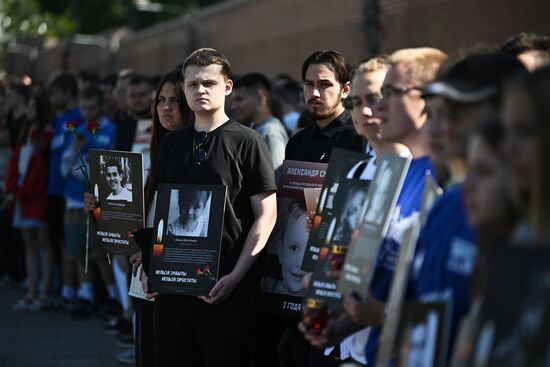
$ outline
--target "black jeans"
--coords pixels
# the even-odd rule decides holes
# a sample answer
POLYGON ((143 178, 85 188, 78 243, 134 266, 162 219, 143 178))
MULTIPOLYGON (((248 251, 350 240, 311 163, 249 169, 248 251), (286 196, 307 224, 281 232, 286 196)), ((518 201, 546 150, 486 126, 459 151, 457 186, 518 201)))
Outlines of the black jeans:
POLYGON ((136 322, 135 335, 135 345, 136 367, 155 367, 155 351, 156 343, 154 335, 154 312, 155 302, 146 301, 135 297, 134 302, 136 322))
POLYGON ((203 366, 208 367, 250 367, 253 359, 254 343, 254 323, 256 318, 259 292, 259 286, 254 284, 239 284, 228 298, 220 304, 210 305, 195 297, 176 295, 159 295, 155 305, 156 361, 156 367, 192 366, 197 367, 203 366))

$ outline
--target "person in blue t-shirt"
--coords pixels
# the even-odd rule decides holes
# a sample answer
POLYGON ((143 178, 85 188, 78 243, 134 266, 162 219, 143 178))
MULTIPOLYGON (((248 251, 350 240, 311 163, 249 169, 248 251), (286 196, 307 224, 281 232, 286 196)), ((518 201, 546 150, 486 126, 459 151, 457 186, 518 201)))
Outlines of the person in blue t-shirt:
POLYGON ((64 224, 65 200, 63 196, 65 180, 61 173, 61 161, 70 133, 66 126, 67 121, 71 121, 78 125, 82 122, 80 111, 78 107, 78 85, 76 77, 69 73, 63 72, 53 76, 49 84, 49 97, 52 108, 54 112, 51 123, 52 137, 50 149, 50 154, 48 178, 48 226, 53 249, 54 247, 55 260, 60 268, 64 283, 71 275, 65 273, 65 266, 61 266, 62 260, 62 254, 64 246, 64 224))
MULTIPOLYGON (((419 88, 434 78, 439 66, 447 57, 443 52, 433 48, 401 49, 390 56, 390 68, 384 79, 381 90, 382 98, 374 103, 374 111, 380 120, 379 129, 379 136, 381 143, 399 143, 408 147, 413 159, 401 190, 388 232, 380 251, 372 284, 370 295, 365 303, 359 303, 350 295, 343 295, 346 310, 358 325, 371 326, 370 332, 367 328, 367 345, 365 349, 364 360, 367 365, 376 363, 376 352, 378 347, 379 329, 384 317, 384 306, 397 260, 397 256, 404 232, 418 220, 423 191, 426 175, 435 175, 435 170, 429 159, 426 138, 422 130, 425 121, 424 104, 419 88)), ((313 345, 323 346, 318 339, 305 335, 313 345)))
MULTIPOLYGON (((73 301, 70 296, 75 294, 74 275, 77 275, 79 287, 76 293, 76 313, 86 313, 94 302, 92 283, 89 274, 85 274, 84 269, 86 224, 83 199, 84 193, 88 188, 82 172, 78 168, 80 164, 78 152, 80 152, 86 161, 90 149, 111 149, 114 145, 116 125, 102 115, 102 94, 99 89, 92 87, 85 87, 80 94, 79 103, 84 122, 77 127, 74 134, 68 134, 66 141, 66 147, 62 155, 61 172, 65 182, 63 191, 66 203, 65 220, 65 236, 66 244, 64 254, 66 276, 63 285, 63 296, 66 301, 73 301), (97 128, 95 137, 90 128, 95 123, 97 128)), ((118 300, 112 271, 105 258, 92 246, 90 251, 92 260, 96 261, 110 298, 113 302, 118 300)))
POLYGON ((464 208, 463 187, 462 183, 465 175, 464 157, 468 138, 479 125, 496 114, 499 89, 501 84, 511 75, 525 70, 519 61, 511 57, 495 54, 476 54, 468 57, 451 67, 447 73, 426 87, 424 94, 426 99, 433 95, 443 97, 447 111, 443 120, 443 127, 445 143, 445 155, 452 164, 451 175, 452 184, 447 187, 447 192, 435 203, 419 236, 411 274, 409 294, 418 301, 447 301, 451 309, 450 347, 453 342, 461 319, 468 313, 471 302, 471 288, 478 250, 476 234, 468 222, 464 208))
POLYGON ((381 119, 381 140, 401 143, 408 147, 413 158, 396 205, 386 237, 382 243, 370 289, 370 294, 365 303, 359 303, 349 295, 343 295, 346 309, 355 321, 372 328, 368 336, 365 352, 366 365, 375 365, 380 333, 380 329, 384 316, 384 304, 387 300, 393 274, 396 266, 399 249, 405 231, 418 221, 423 189, 427 175, 435 175, 435 170, 428 156, 428 144, 423 129, 426 119, 424 108, 425 104, 419 89, 433 79, 440 65, 447 57, 443 52, 432 48, 401 49, 390 56, 391 66, 384 80, 381 91, 383 98, 376 104, 375 108, 381 119))

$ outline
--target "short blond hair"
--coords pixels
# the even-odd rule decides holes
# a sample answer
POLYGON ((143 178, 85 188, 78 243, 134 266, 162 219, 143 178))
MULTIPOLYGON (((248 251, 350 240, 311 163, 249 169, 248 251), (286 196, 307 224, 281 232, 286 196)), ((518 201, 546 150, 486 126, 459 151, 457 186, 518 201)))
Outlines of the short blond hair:
POLYGON ((398 50, 389 56, 391 65, 404 64, 409 68, 408 74, 409 81, 419 88, 434 80, 441 65, 447 58, 447 54, 440 50, 435 48, 425 47, 420 48, 411 48, 398 50))
POLYGON ((387 55, 383 55, 381 56, 377 56, 366 60, 360 63, 353 72, 352 79, 357 76, 362 75, 384 69, 388 70, 391 65, 389 59, 387 55))

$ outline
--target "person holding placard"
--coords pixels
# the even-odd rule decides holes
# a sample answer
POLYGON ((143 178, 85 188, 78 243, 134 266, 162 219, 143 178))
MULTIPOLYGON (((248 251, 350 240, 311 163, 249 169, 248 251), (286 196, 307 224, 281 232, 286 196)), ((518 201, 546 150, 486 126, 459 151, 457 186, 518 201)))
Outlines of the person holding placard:
POLYGON ((233 85, 228 60, 223 54, 213 49, 197 49, 183 63, 184 89, 186 99, 195 116, 195 124, 165 137, 160 149, 155 184, 164 183, 204 185, 225 185, 227 189, 219 270, 221 275, 208 295, 198 297, 167 294, 159 294, 155 307, 155 325, 157 338, 156 366, 171 366, 185 363, 195 366, 243 366, 251 364, 253 347, 253 330, 262 264, 257 261, 276 221, 276 200, 273 164, 268 150, 262 138, 252 130, 228 118, 224 111, 225 97, 231 93, 233 85))
MULTIPOLYGON (((353 127, 350 112, 345 109, 343 101, 348 97, 350 90, 350 84, 351 68, 345 57, 336 51, 331 50, 315 51, 305 59, 302 65, 302 79, 304 83, 303 93, 308 113, 313 117, 314 123, 299 131, 292 136, 286 146, 285 155, 285 160, 291 160, 328 163, 334 147, 355 151, 363 151, 363 144, 362 140, 353 127)), ((286 332, 293 347, 294 357, 297 363, 304 366, 310 366, 311 352, 310 348, 296 328, 296 320, 288 319, 286 332)), ((314 356, 318 359, 324 356, 314 356)), ((319 363, 316 359, 315 363, 319 363)))
MULTIPOLYGON (((434 49, 412 49, 396 55, 389 60, 380 57, 374 58, 359 66, 352 81, 352 96, 353 110, 352 115, 355 127, 358 133, 368 140, 367 152, 375 157, 383 152, 393 152, 402 156, 410 156, 412 150, 417 155, 406 178, 404 190, 399 198, 398 202, 409 207, 400 214, 405 214, 419 204, 423 184, 425 169, 431 166, 425 154, 425 143, 414 142, 421 134, 419 129, 411 126, 422 126, 424 118, 421 113, 417 120, 411 121, 411 116, 418 116, 412 111, 421 110, 422 105, 416 96, 406 96, 406 101, 395 100, 387 101, 383 108, 378 107, 382 102, 381 90, 383 85, 388 83, 388 68, 399 60, 403 64, 407 60, 410 67, 418 69, 425 66, 424 73, 418 74, 415 82, 421 83, 430 78, 438 64, 444 59, 444 54, 434 49), (387 115, 391 115, 391 121, 388 121, 387 115), (393 123, 391 127, 386 126, 393 123)), ((305 337, 315 346, 320 347, 339 339, 359 329, 361 325, 379 325, 383 318, 383 302, 370 297, 365 304, 361 304, 348 295, 343 295, 349 312, 357 325, 350 324, 349 316, 345 315, 329 325, 323 335, 317 336, 306 333, 305 337)), ((372 330, 368 328, 345 340, 349 344, 342 349, 349 350, 353 359, 362 363, 374 363, 372 356, 368 359, 364 346, 372 330)), ((365 169, 366 173, 360 176, 364 179, 372 179, 376 170, 376 159, 371 159, 365 169)), ((394 66, 393 82, 400 83, 413 82, 404 78, 402 70, 397 73, 394 66)), ((384 97, 388 99, 388 86, 384 97)), ((371 215, 374 220, 377 216, 371 215)), ((385 189, 381 187, 381 192, 385 189)))
MULTIPOLYGON (((79 168, 81 164, 79 153, 87 159, 90 149, 111 149, 114 144, 116 129, 114 123, 105 117, 102 112, 102 94, 99 89, 92 87, 86 87, 80 92, 79 101, 80 110, 85 123, 76 127, 74 137, 69 135, 66 141, 67 145, 62 155, 61 166, 62 175, 65 180, 64 195, 66 204, 65 215, 65 247, 63 255, 66 273, 76 275, 77 287, 73 315, 81 317, 85 316, 89 317, 93 310, 95 299, 91 275, 85 272, 85 258, 86 218, 83 209, 84 205, 83 198, 84 192, 88 189, 86 180, 79 168), (98 124, 94 135, 86 124, 98 124)), ((108 292, 111 308, 118 308, 118 301, 119 297, 112 272, 105 256, 93 245, 90 250, 91 258, 97 263, 101 277, 108 292)), ((71 283, 64 284, 67 288, 71 283)))
POLYGON ((344 295, 347 309, 356 320, 362 319, 361 314, 370 309, 367 325, 376 326, 369 333, 365 354, 367 365, 375 364, 379 340, 380 326, 384 316, 383 305, 388 295, 391 280, 396 266, 398 251, 406 229, 411 227, 418 219, 423 189, 427 172, 434 175, 435 171, 429 159, 426 137, 422 130, 427 118, 423 110, 425 105, 421 95, 420 89, 434 78, 439 67, 446 58, 444 52, 431 48, 415 48, 395 51, 390 57, 391 67, 386 75, 381 89, 382 99, 374 106, 381 120, 381 139, 387 142, 404 144, 410 151, 413 158, 396 205, 388 231, 381 248, 370 289, 370 295, 365 304, 360 304, 348 295, 344 295))
POLYGON ((478 127, 497 113, 501 86, 504 81, 517 73, 526 73, 525 69, 519 61, 512 57, 496 53, 471 55, 455 64, 448 71, 426 87, 423 93, 425 98, 429 98, 433 95, 443 97, 448 110, 443 121, 445 145, 445 155, 452 164, 451 180, 455 185, 448 186, 446 191, 434 204, 419 235, 411 276, 411 291, 416 300, 438 300, 450 302, 452 306, 450 345, 452 345, 461 319, 469 312, 472 296, 471 290, 476 261, 479 251, 478 244, 479 238, 468 222, 464 206, 464 181, 466 173, 465 158, 468 139, 478 127))

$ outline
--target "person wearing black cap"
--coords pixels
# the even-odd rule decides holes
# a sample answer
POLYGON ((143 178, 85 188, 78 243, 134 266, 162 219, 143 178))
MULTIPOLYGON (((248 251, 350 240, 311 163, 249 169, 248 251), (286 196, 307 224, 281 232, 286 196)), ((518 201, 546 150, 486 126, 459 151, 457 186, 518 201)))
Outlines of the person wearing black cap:
POLYGON ((423 92, 425 99, 435 95, 443 98, 447 106, 447 113, 443 120, 446 156, 452 163, 452 183, 447 186, 447 192, 435 203, 419 236, 411 276, 411 292, 417 300, 442 300, 452 303, 451 332, 449 340, 452 346, 460 320, 470 311, 472 278, 478 252, 477 236, 468 223, 463 205, 464 158, 468 138, 480 125, 497 113, 500 90, 503 82, 513 75, 527 71, 516 58, 500 54, 474 54, 457 63, 443 76, 426 87, 423 92))

